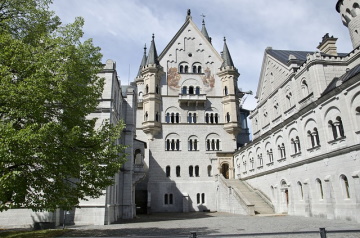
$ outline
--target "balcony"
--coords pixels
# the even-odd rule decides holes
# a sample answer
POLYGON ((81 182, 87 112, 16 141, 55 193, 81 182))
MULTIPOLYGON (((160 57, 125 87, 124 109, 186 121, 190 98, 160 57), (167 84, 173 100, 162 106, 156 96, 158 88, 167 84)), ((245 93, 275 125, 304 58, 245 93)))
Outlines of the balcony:
POLYGON ((187 106, 195 104, 196 106, 201 105, 205 105, 205 103, 207 99, 206 94, 179 94, 179 98, 178 100, 180 104, 186 104, 187 106))

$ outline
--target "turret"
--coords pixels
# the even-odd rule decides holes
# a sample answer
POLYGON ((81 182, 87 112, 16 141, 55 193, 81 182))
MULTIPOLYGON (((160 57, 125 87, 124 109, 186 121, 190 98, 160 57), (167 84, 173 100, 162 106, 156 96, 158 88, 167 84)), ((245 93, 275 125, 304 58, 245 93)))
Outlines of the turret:
POLYGON ((143 107, 143 119, 142 128, 145 133, 149 134, 153 137, 158 134, 161 130, 161 101, 160 84, 161 78, 164 73, 162 67, 160 66, 157 53, 154 39, 154 35, 153 35, 148 55, 146 59, 146 62, 141 71, 141 76, 143 79, 144 86, 143 107))
POLYGON ((224 128, 229 134, 233 134, 235 139, 240 130, 238 119, 237 115, 239 115, 238 110, 239 112, 239 94, 237 88, 237 83, 239 75, 240 75, 234 65, 228 48, 226 43, 226 39, 224 37, 224 45, 222 54, 223 62, 220 68, 218 75, 221 79, 223 92, 223 99, 222 101, 224 112, 225 121, 224 128))
POLYGON ((350 35, 353 46, 354 49, 358 47, 360 44, 360 0, 338 0, 337 4, 336 5, 336 10, 341 14, 341 18, 343 23, 349 30, 350 35))
POLYGON ((147 59, 146 52, 146 44, 144 47, 144 52, 143 57, 140 64, 138 73, 135 80, 136 84, 137 92, 137 106, 140 108, 142 108, 143 104, 144 87, 144 82, 143 78, 142 73, 141 73, 146 64, 147 59))

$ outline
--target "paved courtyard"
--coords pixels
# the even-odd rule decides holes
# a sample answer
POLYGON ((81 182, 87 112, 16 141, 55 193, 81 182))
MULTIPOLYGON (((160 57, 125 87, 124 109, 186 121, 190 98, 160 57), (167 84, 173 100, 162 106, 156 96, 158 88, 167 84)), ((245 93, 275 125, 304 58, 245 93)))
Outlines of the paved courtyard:
MULTIPOLYGON (((321 234, 317 233, 291 234, 291 232, 304 232, 309 231, 318 232, 320 227, 325 227, 327 231, 342 230, 360 230, 360 224, 355 222, 348 221, 330 220, 322 218, 308 218, 302 217, 281 215, 271 216, 251 216, 237 215, 225 213, 177 213, 163 214, 144 215, 140 216, 136 219, 123 221, 118 224, 114 224, 105 226, 79 226, 67 227, 74 230, 66 234, 66 237, 166 237, 189 237, 192 232, 196 232, 197 237, 253 237, 276 238, 293 237, 308 238, 319 238, 321 234), (288 234, 276 235, 264 235, 264 233, 272 233, 275 232, 289 232, 288 234)), ((360 237, 360 233, 350 232, 352 233, 328 233, 326 238, 351 238, 360 237)))

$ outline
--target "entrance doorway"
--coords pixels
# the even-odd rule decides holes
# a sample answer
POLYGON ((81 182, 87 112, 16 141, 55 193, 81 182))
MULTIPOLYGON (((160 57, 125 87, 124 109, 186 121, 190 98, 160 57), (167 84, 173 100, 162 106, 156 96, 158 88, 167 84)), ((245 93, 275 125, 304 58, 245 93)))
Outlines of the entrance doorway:
POLYGON ((221 172, 225 179, 229 179, 229 164, 227 163, 223 163, 221 168, 221 172))
POLYGON ((135 198, 136 210, 136 214, 147 214, 147 199, 148 191, 146 190, 136 190, 135 193, 135 198))

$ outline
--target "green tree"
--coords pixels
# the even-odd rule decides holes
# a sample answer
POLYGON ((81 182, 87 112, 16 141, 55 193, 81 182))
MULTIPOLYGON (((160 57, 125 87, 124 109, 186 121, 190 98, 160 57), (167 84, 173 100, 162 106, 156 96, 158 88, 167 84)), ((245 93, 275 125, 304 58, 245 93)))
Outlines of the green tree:
POLYGON ((121 122, 113 126, 107 120, 99 128, 95 128, 96 119, 87 119, 87 115, 95 111, 103 90, 104 80, 96 75, 102 70, 100 48, 93 46, 92 40, 81 41, 84 20, 78 17, 72 24, 62 25, 59 18, 49 10, 50 0, 0 0, 0 212, 9 208, 26 207, 35 210, 52 210, 59 208, 68 210, 77 205, 80 199, 100 196, 105 188, 113 183, 113 177, 125 161, 124 146, 119 144, 119 137, 124 126, 121 122))

